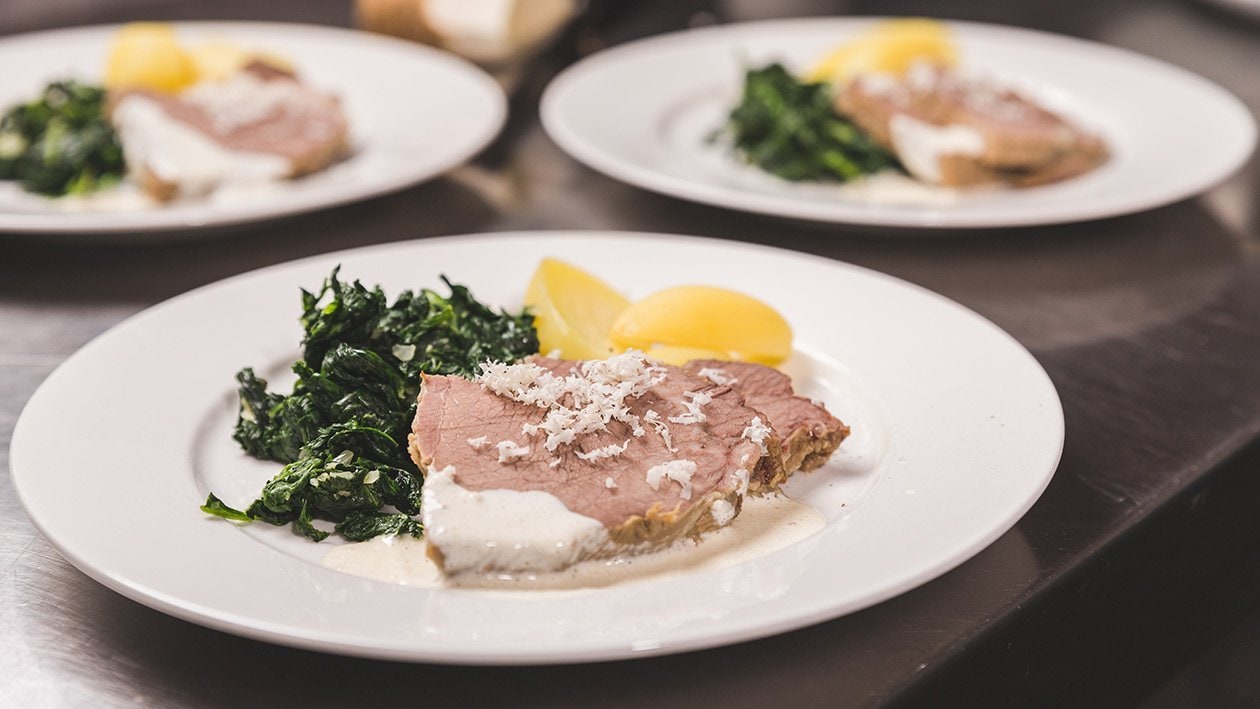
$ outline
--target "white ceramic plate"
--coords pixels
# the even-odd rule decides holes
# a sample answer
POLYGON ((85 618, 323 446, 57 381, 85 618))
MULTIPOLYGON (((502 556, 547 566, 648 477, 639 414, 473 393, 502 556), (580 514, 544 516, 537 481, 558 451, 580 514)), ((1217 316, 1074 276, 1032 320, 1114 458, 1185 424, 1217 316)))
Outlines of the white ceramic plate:
POLYGON ((996 326, 949 300, 891 277, 837 262, 775 249, 688 237, 602 232, 535 232, 436 239, 335 253, 250 273, 193 291, 137 315, 84 347, 50 376, 28 404, 15 429, 10 457, 15 488, 31 519, 67 559, 104 585, 154 608, 207 626, 269 641, 339 653, 418 661, 522 664, 621 658, 683 651, 765 636, 853 612, 920 584, 968 559, 1012 526, 1040 495, 1056 467, 1064 440, 1062 411, 1053 385, 1029 353, 996 326), (229 438, 235 414, 234 372, 249 364, 272 376, 297 358, 299 287, 314 288, 338 262, 344 275, 382 284, 388 292, 437 284, 443 272, 489 303, 518 306, 534 264, 544 255, 559 255, 602 276, 634 298, 672 284, 700 282, 750 290, 784 313, 796 331, 798 353, 788 366, 803 394, 822 400, 855 430, 828 467, 793 480, 789 493, 817 507, 827 519, 825 530, 769 556, 724 569, 559 594, 410 588, 346 575, 319 565, 332 543, 315 544, 263 523, 241 527, 203 515, 197 508, 211 489, 233 505, 247 503, 279 466, 248 459, 229 438))
MULTIPOLYGON (((325 170, 256 195, 234 195, 232 199, 184 200, 157 207, 122 206, 78 211, 71 200, 50 200, 22 191, 15 182, 0 182, 0 231, 49 232, 144 232, 235 224, 307 211, 388 193, 439 175, 473 156, 497 135, 506 117, 506 99, 499 85, 480 69, 445 52, 373 34, 326 27, 287 24, 194 22, 175 25, 182 40, 220 39, 273 52, 290 59, 305 82, 340 96, 350 124, 351 156, 325 170)), ((117 25, 53 31, 0 39, 0 46, 0 107, 4 109, 33 97, 50 81, 66 77, 100 82, 109 45, 117 25)))
POLYGON ((542 121, 549 135, 576 159, 619 180, 664 194, 718 206, 785 217, 831 222, 908 227, 997 227, 1087 220, 1147 209, 1197 194, 1231 175, 1252 153, 1256 132, 1252 115, 1234 96, 1210 82, 1173 65, 1105 45, 1029 30, 980 24, 952 23, 965 67, 1015 85, 1042 102, 1105 136, 1114 154, 1109 163, 1077 179, 1038 188, 968 193, 945 205, 874 204, 842 193, 834 186, 785 182, 740 163, 723 147, 706 141, 739 97, 744 69, 777 60, 801 72, 876 19, 813 18, 729 25, 664 35, 601 51, 564 71, 547 89, 542 102, 542 121))

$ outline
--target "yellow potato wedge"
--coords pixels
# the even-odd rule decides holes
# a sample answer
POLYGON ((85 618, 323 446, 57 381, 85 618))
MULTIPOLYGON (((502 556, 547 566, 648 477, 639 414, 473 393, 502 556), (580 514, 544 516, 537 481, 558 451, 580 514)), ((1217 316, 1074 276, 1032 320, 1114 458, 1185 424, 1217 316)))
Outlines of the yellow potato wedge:
POLYGON ((658 291, 624 309, 612 325, 611 338, 614 348, 635 348, 650 352, 672 352, 667 348, 685 348, 727 354, 721 359, 736 359, 772 365, 781 362, 791 354, 792 332, 786 320, 770 306, 755 298, 732 290, 706 286, 681 286, 658 291))
POLYGON ((524 303, 533 312, 540 342, 540 352, 546 355, 558 351, 562 357, 569 359, 603 359, 614 353, 608 336, 613 320, 630 304, 627 299, 598 278, 577 267, 556 259, 546 258, 539 264, 529 284, 524 303))

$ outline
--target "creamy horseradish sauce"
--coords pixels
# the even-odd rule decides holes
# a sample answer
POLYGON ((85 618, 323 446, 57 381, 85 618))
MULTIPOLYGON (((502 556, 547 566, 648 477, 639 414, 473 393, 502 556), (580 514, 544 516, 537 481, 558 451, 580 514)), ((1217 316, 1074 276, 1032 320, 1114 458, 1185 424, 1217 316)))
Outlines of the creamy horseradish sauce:
MULTIPOLYGON (((603 560, 585 561, 560 571, 514 574, 463 574, 449 580, 426 555, 426 541, 406 536, 378 538, 364 542, 339 546, 325 556, 324 565, 335 570, 372 579, 425 588, 457 587, 508 590, 558 590, 600 587, 628 581, 657 578, 730 567, 780 550, 825 528, 825 519, 815 508, 779 495, 745 498, 740 514, 728 525, 706 535, 700 543, 688 539, 653 553, 603 560)), ((538 539, 538 528, 549 531, 554 524, 534 516, 525 526, 510 529, 514 537, 538 539)), ((545 493, 535 493, 549 498, 564 511, 559 526, 573 524, 576 531, 581 524, 572 517, 588 521, 584 528, 594 531, 591 523, 606 535, 598 521, 567 511, 557 499, 545 493)), ((519 560, 520 549, 508 550, 519 560)), ((508 491, 487 491, 479 494, 499 493, 508 491)), ((426 479, 426 494, 432 492, 426 479)), ((512 522, 504 519, 505 528, 512 522)), ((534 552, 546 558, 545 552, 534 552)))
POLYGON ((903 114, 893 116, 889 126, 891 138, 900 159, 910 174, 921 180, 938 185, 942 178, 940 163, 942 157, 952 155, 977 156, 983 154, 985 147, 984 137, 974 128, 961 125, 939 126, 924 122, 903 114))
POLYGON ((499 568, 510 567, 533 573, 552 572, 570 565, 607 544, 610 536, 598 520, 571 511, 556 496, 540 491, 522 491, 502 489, 479 491, 467 490, 455 482, 453 468, 447 467, 426 476, 421 517, 427 538, 442 550, 446 572, 453 577, 483 567, 499 568))

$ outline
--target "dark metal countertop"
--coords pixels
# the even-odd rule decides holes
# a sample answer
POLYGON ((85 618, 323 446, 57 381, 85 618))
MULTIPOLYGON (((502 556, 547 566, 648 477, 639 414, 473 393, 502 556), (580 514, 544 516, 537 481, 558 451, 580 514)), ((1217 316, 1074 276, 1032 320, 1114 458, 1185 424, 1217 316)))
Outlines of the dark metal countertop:
MULTIPOLYGON (((536 228, 626 229, 698 234, 786 247, 882 270, 949 296, 1000 324, 1033 352, 1060 391, 1068 430, 1062 463, 1046 494, 1017 526, 977 556, 935 581, 865 611, 777 637, 685 655, 589 665, 529 668, 440 667, 345 658, 252 642, 170 618, 102 588, 58 556, 20 510, 7 475, 0 482, 0 703, 7 706, 447 706, 825 706, 891 704, 1124 704, 1139 701, 1165 676, 1228 630, 1260 601, 1260 273, 1260 158, 1204 196, 1148 212, 1084 224, 988 231, 950 236, 791 224, 678 201, 617 183, 568 159, 540 130, 536 102, 543 83, 583 47, 791 7, 850 14, 924 14, 1027 26, 1104 41, 1177 63, 1224 85, 1255 111, 1260 108, 1260 24, 1194 3, 1171 0, 1064 4, 1034 2, 595 2, 596 11, 536 66, 513 99, 508 129, 484 155, 448 176, 385 198, 217 235, 136 245, 100 245, 0 234, 0 464, 6 471, 14 421, 39 382, 78 347, 128 316, 167 297, 241 271, 336 249, 445 234, 536 228)), ((0 7, 0 33, 135 19, 266 19, 348 24, 350 2, 183 2, 151 0, 9 0, 0 7)), ((109 411, 85 411, 67 424, 68 434, 109 411)))

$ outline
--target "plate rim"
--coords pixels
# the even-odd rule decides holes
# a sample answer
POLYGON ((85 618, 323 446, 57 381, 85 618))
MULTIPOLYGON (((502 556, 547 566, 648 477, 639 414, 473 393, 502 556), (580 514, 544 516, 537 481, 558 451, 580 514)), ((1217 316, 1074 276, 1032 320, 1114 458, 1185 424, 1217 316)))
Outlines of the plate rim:
MULTIPOLYGON (((232 214, 198 218, 160 209, 135 212, 107 212, 109 220, 94 220, 98 212, 59 212, 33 213, 0 211, 0 237, 23 234, 68 236, 108 234, 123 234, 141 238, 161 232, 176 231, 190 235, 280 219, 364 201, 401 191, 439 177, 474 158, 501 134, 508 120, 509 102, 502 85, 487 72, 470 61, 434 47, 368 31, 318 23, 238 20, 173 20, 166 22, 178 31, 229 33, 233 31, 295 33, 309 36, 348 37, 412 54, 420 61, 443 65, 461 76, 493 105, 475 136, 470 136, 467 144, 425 170, 363 187, 352 187, 335 197, 303 200, 277 209, 268 207, 270 200, 232 214)), ((77 35, 111 34, 128 23, 115 23, 78 25, 0 36, 0 53, 15 45, 59 40, 77 35)))
POLYGON ((267 642, 307 649, 361 657, 444 664, 531 665, 613 660, 685 652, 756 639, 822 622, 874 605, 920 585, 960 565, 1009 531, 1039 498, 1055 474, 1062 455, 1065 429, 1061 401, 1050 377, 1026 348, 993 322, 953 300, 911 282, 861 266, 776 247, 704 237, 591 229, 495 232, 424 239, 356 248, 275 264, 207 284, 144 309, 97 336, 65 360, 39 385, 17 420, 10 445, 10 476, 23 511, 49 543, 77 568, 106 587, 144 605, 195 624, 267 642), (439 245, 472 241, 493 241, 523 237, 578 239, 600 234, 631 239, 685 240, 718 248, 734 248, 750 254, 776 252, 835 266, 915 291, 914 298, 925 296, 952 309, 1001 339, 1049 392, 1053 418, 1057 423, 1055 453, 1034 489, 1027 489, 1020 505, 1005 510, 1002 521, 960 546, 956 553, 941 558, 877 592, 840 606, 820 598, 814 606, 772 623, 722 623, 722 630, 653 647, 636 648, 617 643, 591 641, 524 655, 517 649, 482 649, 460 652, 419 648, 410 642, 350 641, 340 634, 308 628, 296 633, 291 626, 252 621, 238 613, 187 602, 118 575, 75 553, 36 516, 29 490, 23 485, 27 443, 36 405, 67 371, 94 355, 94 349, 125 325, 128 330, 143 326, 143 319, 228 285, 282 271, 298 269, 351 255, 387 254, 397 247, 412 248, 426 243, 439 245))
POLYGON ((674 198, 737 211, 810 222, 924 230, 990 229, 1072 223, 1137 213, 1194 197, 1228 180, 1240 171, 1257 147, 1257 120, 1240 98, 1216 82, 1170 61, 1099 41, 1037 29, 995 23, 942 19, 947 24, 968 31, 1016 35, 1081 46, 1131 62, 1138 61, 1211 93, 1220 101, 1219 108, 1244 124, 1246 136, 1234 158, 1221 167, 1218 175, 1173 189, 1153 190, 1146 199, 1098 206, 1069 213, 1033 213, 1023 217, 993 217, 967 214, 947 207, 927 207, 903 214, 860 211, 863 205, 819 204, 728 186, 678 176, 620 159, 568 123, 561 104, 571 85, 610 64, 632 60, 633 55, 657 47, 704 43, 713 37, 758 31, 769 32, 825 23, 847 29, 894 18, 874 15, 796 17, 738 22, 679 30, 624 42, 592 54, 565 68, 547 84, 540 102, 540 119, 546 133, 568 156, 606 176, 629 185, 674 198))

